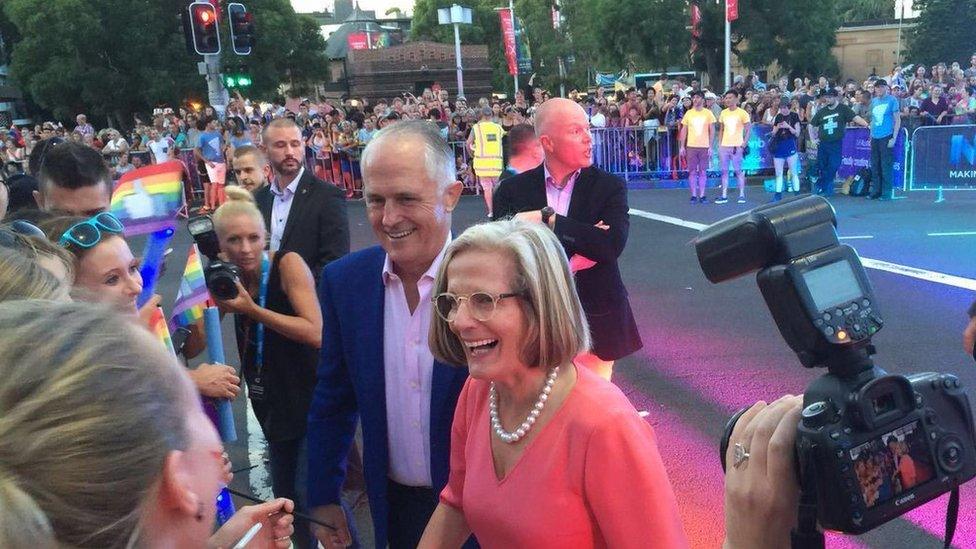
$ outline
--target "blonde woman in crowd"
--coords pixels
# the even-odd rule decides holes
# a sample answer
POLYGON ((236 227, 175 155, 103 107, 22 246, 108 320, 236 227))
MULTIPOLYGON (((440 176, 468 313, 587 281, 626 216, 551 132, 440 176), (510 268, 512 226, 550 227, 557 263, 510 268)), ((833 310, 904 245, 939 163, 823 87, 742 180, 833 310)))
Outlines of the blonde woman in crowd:
POLYGON ((232 547, 254 524, 263 524, 252 547, 285 549, 290 545, 292 502, 283 499, 244 508, 214 534, 215 501, 224 477, 223 448, 186 373, 150 335, 107 308, 81 303, 60 304, 48 301, 0 302, 0 417, 0 544, 4 548, 166 548, 232 547))

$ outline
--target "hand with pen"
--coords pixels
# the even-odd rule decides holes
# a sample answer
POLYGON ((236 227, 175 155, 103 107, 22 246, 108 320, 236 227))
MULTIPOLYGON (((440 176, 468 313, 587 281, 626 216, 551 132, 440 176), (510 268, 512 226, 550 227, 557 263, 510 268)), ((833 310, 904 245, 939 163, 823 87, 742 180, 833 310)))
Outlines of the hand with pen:
POLYGON ((268 502, 241 507, 209 540, 207 548, 220 549, 230 549, 239 547, 287 549, 291 544, 291 536, 294 532, 293 517, 294 504, 290 499, 280 498, 268 502))

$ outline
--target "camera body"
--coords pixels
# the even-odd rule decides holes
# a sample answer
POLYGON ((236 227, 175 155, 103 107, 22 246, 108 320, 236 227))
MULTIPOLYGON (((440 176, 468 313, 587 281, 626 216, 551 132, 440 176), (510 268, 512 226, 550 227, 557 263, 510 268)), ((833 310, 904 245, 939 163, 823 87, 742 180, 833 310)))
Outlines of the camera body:
POLYGON ((943 494, 976 475, 976 466, 972 415, 968 399, 955 375, 923 373, 908 376, 886 375, 876 368, 865 372, 854 383, 829 375, 817 379, 806 391, 797 442, 798 460, 813 460, 819 522, 823 528, 855 534, 863 533, 943 494))
POLYGON ((215 232, 212 217, 208 215, 201 215, 188 219, 188 229, 200 251, 209 260, 204 269, 204 279, 209 290, 214 297, 220 300, 228 300, 237 297, 238 293, 236 282, 240 280, 242 272, 239 267, 233 264, 219 259, 219 241, 215 232))
MULTIPOLYGON (((703 230, 695 244, 700 264, 709 281, 721 282, 758 270, 757 282, 780 333, 805 367, 827 367, 828 373, 813 381, 804 394, 804 407, 797 434, 796 457, 801 485, 816 494, 818 522, 823 528, 853 534, 864 533, 976 477, 976 434, 968 398, 956 376, 936 373, 891 376, 873 364, 871 338, 884 324, 869 279, 854 249, 838 243, 833 209, 824 198, 808 196, 760 207, 719 222, 703 230)), ((729 421, 721 445, 723 461, 730 435, 740 412, 729 421)))

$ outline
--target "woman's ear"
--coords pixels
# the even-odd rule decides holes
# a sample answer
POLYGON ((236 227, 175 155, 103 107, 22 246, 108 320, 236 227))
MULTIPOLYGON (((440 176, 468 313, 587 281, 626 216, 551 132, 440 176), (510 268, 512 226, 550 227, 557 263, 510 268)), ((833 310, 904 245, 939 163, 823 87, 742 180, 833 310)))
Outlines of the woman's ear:
POLYGON ((186 516, 191 516, 199 520, 203 519, 201 511, 203 504, 200 498, 192 489, 191 476, 186 454, 183 452, 174 450, 169 452, 165 458, 157 496, 160 508, 186 516))

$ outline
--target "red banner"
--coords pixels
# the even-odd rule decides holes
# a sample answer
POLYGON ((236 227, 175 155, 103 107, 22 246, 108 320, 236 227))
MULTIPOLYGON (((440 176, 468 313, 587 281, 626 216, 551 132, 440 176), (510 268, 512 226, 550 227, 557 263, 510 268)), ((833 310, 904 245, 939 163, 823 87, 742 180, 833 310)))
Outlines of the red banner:
POLYGON ((736 20, 739 16, 738 9, 738 0, 727 0, 727 14, 726 12, 727 21, 731 22, 736 20))
POLYGON ((697 48, 697 40, 701 35, 700 22, 701 24, 701 11, 697 4, 692 3, 690 7, 691 11, 691 46, 690 50, 693 54, 697 48))
POLYGON ((509 75, 514 75, 518 74, 518 62, 515 29, 511 10, 503 9, 498 12, 500 17, 501 31, 509 75))

